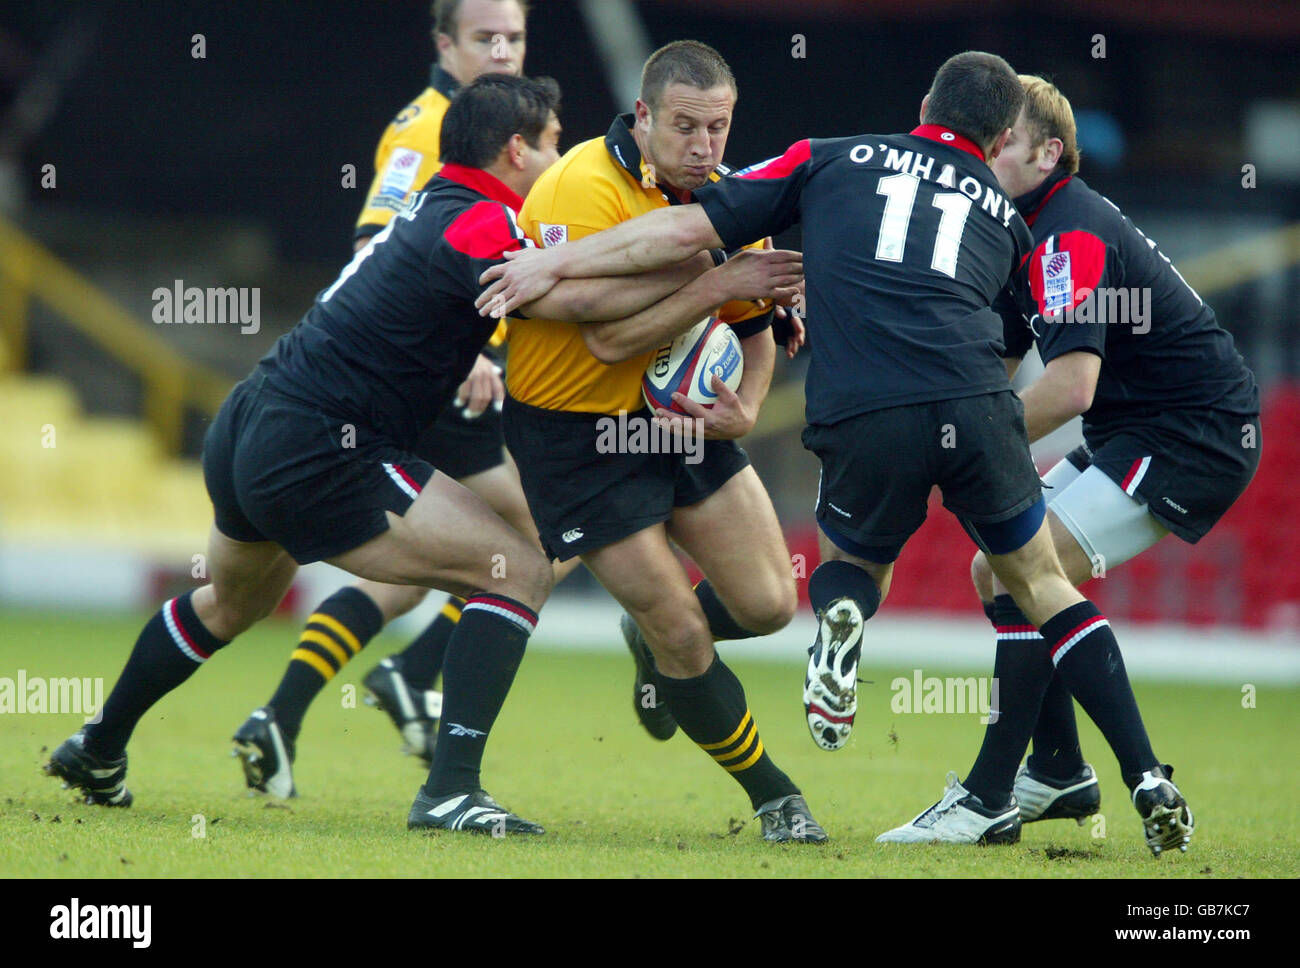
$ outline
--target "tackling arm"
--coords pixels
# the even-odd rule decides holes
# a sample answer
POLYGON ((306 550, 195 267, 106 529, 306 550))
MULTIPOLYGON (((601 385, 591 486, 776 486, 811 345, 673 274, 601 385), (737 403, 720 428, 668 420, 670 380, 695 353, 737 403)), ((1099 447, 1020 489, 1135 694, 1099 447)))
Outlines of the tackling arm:
POLYGON ((1043 374, 1020 394, 1025 410, 1025 422, 1030 442, 1035 442, 1076 416, 1085 412, 1091 407, 1100 370, 1101 358, 1092 352, 1076 351, 1064 354, 1049 361, 1043 374))
MULTIPOLYGON (((704 273, 663 300, 625 318, 583 326, 582 333, 588 348, 597 359, 606 364, 619 362, 664 345, 729 301, 779 298, 790 294, 802 275, 802 258, 800 253, 784 250, 746 250, 723 265, 704 273)), ((774 345, 768 330, 741 342, 748 349, 749 341, 763 336, 774 357, 774 345)), ((760 402, 767 389, 765 384, 756 398, 760 402)))
POLYGON ((480 278, 480 283, 488 286, 476 301, 482 315, 508 315, 513 309, 540 298, 562 279, 620 276, 656 270, 686 260, 705 249, 719 247, 722 243, 701 205, 691 204, 663 209, 634 218, 580 240, 545 249, 526 249, 506 256, 511 261, 489 268, 480 278))
POLYGON ((693 257, 658 270, 630 276, 614 276, 595 278, 563 279, 545 295, 521 307, 520 312, 531 318, 583 323, 631 317, 654 305, 693 281, 713 267, 712 258, 706 253, 699 253, 693 257))

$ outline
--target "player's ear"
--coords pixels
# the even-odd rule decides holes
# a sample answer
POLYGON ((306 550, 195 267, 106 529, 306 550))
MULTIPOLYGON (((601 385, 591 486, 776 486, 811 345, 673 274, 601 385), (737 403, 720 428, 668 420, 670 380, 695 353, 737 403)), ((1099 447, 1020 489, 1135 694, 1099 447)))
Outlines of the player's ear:
POLYGON ((638 97, 635 107, 635 119, 637 126, 645 130, 649 129, 651 118, 651 110, 648 104, 638 97))
POLYGON ((527 167, 528 153, 528 145, 521 133, 514 133, 506 144, 506 150, 511 168, 522 171, 527 167))
POLYGON ((919 121, 924 124, 927 113, 930 96, 928 92, 923 98, 920 108, 919 121))
POLYGON ((987 154, 987 161, 991 162, 999 156, 1005 147, 1011 134, 1011 128, 1007 128, 1001 132, 997 138, 993 143, 987 154))
POLYGON ((449 53, 455 45, 454 37, 444 32, 434 32, 434 40, 436 49, 440 60, 449 53))
POLYGON ((1063 141, 1058 138, 1049 138, 1045 143, 1042 150, 1040 168, 1045 171, 1050 171, 1059 161, 1063 151, 1063 141))

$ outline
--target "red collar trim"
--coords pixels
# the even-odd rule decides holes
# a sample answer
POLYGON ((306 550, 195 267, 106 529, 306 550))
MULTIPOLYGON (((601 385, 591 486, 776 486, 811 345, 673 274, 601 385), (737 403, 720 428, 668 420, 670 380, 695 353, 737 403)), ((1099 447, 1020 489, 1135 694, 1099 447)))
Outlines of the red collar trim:
POLYGON ((1026 225, 1031 227, 1043 209, 1052 196, 1069 182, 1073 176, 1066 176, 1048 191, 1032 212, 1025 216, 1026 225))
POLYGON ((439 170, 438 175, 463 185, 495 201, 501 202, 517 212, 522 208, 523 199, 496 177, 483 170, 451 163, 446 163, 439 170))
POLYGON ((982 149, 968 138, 944 126, 929 124, 922 124, 911 131, 910 134, 937 141, 966 152, 976 157, 981 161, 985 161, 985 155, 982 149))

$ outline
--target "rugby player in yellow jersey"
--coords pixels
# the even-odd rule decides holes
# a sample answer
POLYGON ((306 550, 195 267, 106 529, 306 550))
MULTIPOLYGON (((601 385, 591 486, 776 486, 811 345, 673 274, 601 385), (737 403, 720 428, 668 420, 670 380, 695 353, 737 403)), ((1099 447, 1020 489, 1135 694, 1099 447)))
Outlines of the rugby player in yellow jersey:
MULTIPOLYGON (((430 86, 399 112, 382 134, 375 156, 375 175, 356 225, 354 249, 361 250, 440 169, 440 131, 448 106, 460 87, 487 73, 521 74, 525 52, 525 26, 528 4, 522 0, 437 0, 432 4, 433 37, 439 57, 431 69, 430 86)), ((417 606, 428 592, 426 588, 361 581, 328 597, 312 612, 275 695, 240 727, 235 737, 248 785, 286 798, 294 793, 291 767, 304 715, 318 692, 384 625, 417 606)), ((498 360, 483 353, 458 392, 456 404, 437 416, 416 446, 417 455, 479 495, 515 529, 530 537, 536 534, 512 459, 504 450, 499 409, 504 393, 498 360)), ((437 731, 440 696, 429 694, 440 672, 446 649, 464 601, 452 595, 433 622, 399 654, 385 659, 365 677, 365 683, 402 733, 408 750, 429 762, 437 731)), ((556 567, 557 581, 576 568, 577 561, 556 567)), ((498 348, 506 338, 504 321, 490 343, 498 348)))
MULTIPOLYGON (((766 753, 739 680, 717 655, 713 641, 774 633, 789 622, 797 605, 789 555, 770 498, 735 439, 751 430, 769 385, 776 352, 767 305, 727 304, 718 314, 735 329, 744 353, 744 376, 736 393, 714 381, 720 399, 701 421, 708 439, 699 447, 649 447, 657 434, 641 395, 641 378, 656 349, 686 328, 670 313, 645 316, 640 323, 603 328, 538 318, 512 320, 505 420, 506 443, 519 462, 524 489, 547 554, 562 561, 578 556, 627 611, 622 630, 638 666, 635 703, 644 725, 656 738, 669 739, 678 725, 747 792, 768 840, 812 842, 827 839, 796 787, 766 753), (670 541, 692 556, 707 577, 693 589, 670 541), (613 453, 601 442, 614 417, 632 430, 613 453)), ((616 118, 607 136, 579 144, 538 179, 521 209, 520 226, 540 246, 562 245, 647 212, 691 200, 691 191, 717 179, 738 91, 731 70, 716 50, 694 41, 678 41, 655 52, 645 66, 635 113, 616 118)))

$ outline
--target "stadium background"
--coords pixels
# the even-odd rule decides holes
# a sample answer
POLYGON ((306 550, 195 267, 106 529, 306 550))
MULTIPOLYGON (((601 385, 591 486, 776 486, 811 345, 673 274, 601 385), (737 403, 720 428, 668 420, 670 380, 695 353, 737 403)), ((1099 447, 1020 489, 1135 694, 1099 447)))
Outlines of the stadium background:
MULTIPOLYGON (((425 85, 432 52, 426 2, 77 3, 48 1, 0 11, 0 553, 0 606, 145 609, 167 592, 194 584, 210 517, 195 463, 206 420, 229 388, 293 324, 348 257, 351 228, 372 173, 374 145, 387 120, 425 85), (153 291, 174 284, 259 291, 257 333, 231 325, 155 325, 153 291)), ((614 112, 628 109, 642 58, 661 43, 689 36, 717 46, 735 69, 741 94, 726 161, 742 166, 776 154, 798 137, 910 129, 935 66, 956 50, 982 48, 1003 53, 1019 70, 1053 76, 1079 113, 1084 177, 1133 217, 1216 309, 1261 381, 1265 397, 1263 466, 1248 493, 1214 533, 1194 549, 1171 539, 1089 589, 1113 618, 1157 625, 1130 645, 1135 671, 1168 668, 1162 658, 1203 645, 1205 675, 1239 673, 1246 658, 1287 681, 1300 681, 1300 506, 1290 480, 1300 461, 1300 81, 1295 66, 1300 8, 1288 3, 1133 4, 1103 0, 1020 2, 714 0, 709 3, 536 0, 529 19, 528 73, 554 75, 564 88, 564 148, 604 132, 614 112)), ((937 637, 985 662, 989 640, 968 585, 969 542, 946 513, 935 513, 905 554, 886 611, 895 649, 922 649, 937 637)), ((786 528, 799 577, 817 563, 811 514, 817 463, 800 448, 802 362, 782 363, 760 427, 747 443, 786 528)), ((589 620, 609 602, 581 570, 548 607, 549 642, 615 646, 612 625, 589 620)), ((324 566, 305 571, 285 607, 305 609, 341 579, 324 566)), ((1038 449, 1043 466, 1071 444, 1069 428, 1038 449)), ((807 616, 778 639, 787 652, 805 645, 807 616)))

